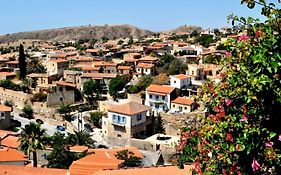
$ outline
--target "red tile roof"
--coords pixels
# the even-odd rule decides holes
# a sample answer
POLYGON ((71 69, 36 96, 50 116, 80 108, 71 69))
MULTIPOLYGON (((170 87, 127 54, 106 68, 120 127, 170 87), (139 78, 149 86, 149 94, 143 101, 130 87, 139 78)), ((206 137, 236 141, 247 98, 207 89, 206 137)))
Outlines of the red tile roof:
POLYGON ((116 69, 123 70, 131 70, 133 68, 130 66, 118 66, 118 68, 116 69))
POLYGON ((6 137, 1 140, 0 145, 7 147, 13 148, 14 149, 18 149, 20 144, 20 142, 18 140, 19 138, 15 136, 10 135, 6 137))
POLYGON ((151 108, 150 107, 134 102, 127 102, 129 103, 115 105, 110 107, 108 110, 110 112, 118 113, 128 115, 130 116, 147 111, 151 108))
POLYGON ((19 64, 19 61, 8 61, 10 62, 5 62, 8 64, 19 64))
POLYGON ((190 75, 180 74, 179 75, 175 75, 174 77, 181 80, 186 79, 192 77, 190 75))
POLYGON ((18 133, 10 131, 2 130, 0 130, 0 139, 3 138, 8 135, 15 135, 13 136, 20 135, 18 133))
POLYGON ((0 149, 0 162, 5 162, 20 161, 24 161, 26 160, 25 155, 21 152, 15 149, 7 148, 3 148, 5 149, 0 149))
POLYGON ((97 49, 87 49, 86 52, 91 53, 96 53, 100 51, 97 49))
POLYGON ((172 93, 175 89, 175 87, 167 86, 161 85, 163 86, 159 85, 157 85, 153 84, 149 86, 146 90, 146 91, 154 93, 168 94, 172 93))
POLYGON ((63 59, 59 59, 55 60, 50 60, 53 62, 60 63, 64 63, 69 62, 69 60, 63 59))
POLYGON ((89 66, 83 66, 82 69, 84 71, 89 71, 93 70, 98 71, 102 68, 99 67, 89 66))
POLYGON ((189 98, 183 97, 177 97, 176 99, 171 102, 173 103, 185 105, 190 105, 194 103, 194 100, 189 98))
POLYGON ((15 76, 17 74, 13 72, 0 72, 0 75, 3 76, 7 77, 11 76, 15 76))
POLYGON ((70 149, 70 151, 75 152, 84 152, 88 150, 88 147, 87 146, 83 146, 75 145, 76 146, 72 146, 68 149, 70 149))
POLYGON ((111 149, 93 149, 94 154, 89 155, 85 157, 73 162, 69 169, 71 175, 91 175, 95 172, 105 169, 117 169, 121 166, 124 161, 116 158, 115 155, 117 152, 126 149, 133 152, 138 157, 143 157, 141 153, 135 148, 129 148, 125 148, 115 149, 109 150, 111 149))
POLYGON ((7 106, 3 105, 0 105, 0 111, 3 112, 11 112, 12 111, 12 107, 7 106))
POLYGON ((146 56, 139 59, 141 61, 156 61, 159 59, 156 57, 146 56))
POLYGON ((135 67, 140 68, 150 68, 154 67, 154 64, 153 64, 140 63, 135 67))
POLYGON ((190 175, 192 174, 191 170, 192 171, 193 166, 189 165, 187 165, 183 168, 185 169, 180 169, 176 166, 172 166, 154 167, 134 168, 112 170, 101 170, 93 174, 94 175, 190 175))
POLYGON ((67 86, 71 87, 76 88, 76 85, 74 84, 62 81, 59 81, 55 83, 58 85, 63 86, 67 86))
POLYGON ((62 169, 46 168, 42 168, 28 167, 24 166, 6 165, 0 165, 0 175, 68 175, 68 170, 62 169))
POLYGON ((85 77, 100 78, 116 78, 117 76, 117 74, 103 73, 85 73, 81 76, 82 78, 85 77))

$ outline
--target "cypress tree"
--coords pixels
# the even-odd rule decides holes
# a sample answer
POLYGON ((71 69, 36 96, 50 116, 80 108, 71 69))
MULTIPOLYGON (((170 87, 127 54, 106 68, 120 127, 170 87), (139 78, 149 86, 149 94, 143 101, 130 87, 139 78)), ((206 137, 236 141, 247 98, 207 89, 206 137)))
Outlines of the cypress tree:
POLYGON ((22 44, 20 44, 19 51, 19 60, 18 58, 19 62, 19 68, 20 74, 19 74, 21 79, 24 79, 26 77, 27 71, 26 57, 24 52, 24 48, 22 44))
POLYGON ((156 117, 154 115, 153 118, 153 122, 152 120, 153 128, 153 134, 165 134, 165 132, 164 123, 162 118, 160 114, 158 113, 156 117))

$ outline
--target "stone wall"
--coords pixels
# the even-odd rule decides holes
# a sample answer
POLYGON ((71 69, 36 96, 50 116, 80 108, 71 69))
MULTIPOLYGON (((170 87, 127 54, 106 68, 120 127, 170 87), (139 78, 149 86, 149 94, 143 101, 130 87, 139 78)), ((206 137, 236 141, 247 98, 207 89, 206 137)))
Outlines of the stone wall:
POLYGON ((22 108, 25 106, 25 105, 29 100, 31 96, 32 95, 30 95, 26 93, 24 93, 20 91, 15 91, 7 89, 5 89, 1 87, 0 88, 0 100, 2 104, 5 100, 11 101, 13 102, 15 107, 22 108))

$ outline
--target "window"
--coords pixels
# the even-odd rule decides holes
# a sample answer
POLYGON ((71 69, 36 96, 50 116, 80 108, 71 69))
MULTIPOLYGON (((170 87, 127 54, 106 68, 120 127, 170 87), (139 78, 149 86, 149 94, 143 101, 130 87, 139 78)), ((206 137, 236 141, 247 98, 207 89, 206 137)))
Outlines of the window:
POLYGON ((192 71, 192 75, 194 75, 194 71, 192 71))
POLYGON ((126 121, 126 117, 122 117, 122 123, 124 123, 125 125, 126 121))
POLYGON ((165 100, 165 96, 162 96, 162 100, 165 100))
POLYGON ((155 97, 157 101, 159 98, 159 96, 157 95, 155 97))
POLYGON ((174 84, 176 84, 176 81, 174 81, 174 84))
POLYGON ((119 134, 116 135, 118 136, 116 137, 121 138, 121 135, 119 134))
POLYGON ((113 115, 113 122, 117 122, 117 116, 115 115, 113 115))
POLYGON ((187 110, 187 107, 184 107, 185 110, 187 110))
POLYGON ((175 105, 172 106, 175 108, 175 105))
POLYGON ((1 117, 4 117, 6 115, 3 113, 1 113, 1 117))
POLYGON ((118 114, 117 121, 117 123, 121 123, 121 118, 118 114))
POLYGON ((158 109, 159 109, 159 104, 155 104, 155 108, 158 109))
POLYGON ((152 99, 152 95, 149 95, 149 98, 152 99))
POLYGON ((141 120, 142 118, 142 114, 137 114, 137 121, 141 120))

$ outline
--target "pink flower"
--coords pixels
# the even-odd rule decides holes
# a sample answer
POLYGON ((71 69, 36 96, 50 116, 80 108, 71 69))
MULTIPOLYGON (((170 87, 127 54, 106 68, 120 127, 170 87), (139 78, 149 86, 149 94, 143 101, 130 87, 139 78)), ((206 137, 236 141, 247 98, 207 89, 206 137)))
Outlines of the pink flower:
POLYGON ((246 122, 247 120, 247 115, 244 114, 242 118, 242 119, 239 120, 242 122, 246 122))
POLYGON ((281 135, 279 135, 278 140, 281 141, 281 135))
POLYGON ((225 99, 225 102, 227 106, 230 106, 232 102, 232 100, 230 99, 225 99))
POLYGON ((254 171, 258 171, 261 167, 257 160, 253 159, 253 161, 251 165, 253 170, 254 171))
POLYGON ((272 147, 274 143, 271 141, 267 142, 266 145, 265 143, 266 147, 272 148, 272 147))
POLYGON ((225 54, 226 58, 228 58, 232 57, 232 53, 230 52, 226 52, 225 54))
POLYGON ((240 36, 239 35, 238 40, 242 41, 246 41, 250 38, 246 35, 248 34, 244 34, 240 36))

